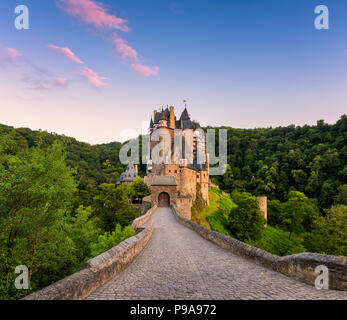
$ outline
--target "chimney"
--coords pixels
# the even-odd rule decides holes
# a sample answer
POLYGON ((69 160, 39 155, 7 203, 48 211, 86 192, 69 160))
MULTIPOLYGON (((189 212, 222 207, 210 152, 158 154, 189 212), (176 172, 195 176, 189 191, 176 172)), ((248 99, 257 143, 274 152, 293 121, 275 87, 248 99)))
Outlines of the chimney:
POLYGON ((156 113, 157 115, 157 110, 154 110, 154 114, 153 123, 155 123, 156 113))
POLYGON ((169 127, 173 129, 175 129, 175 120, 174 107, 172 106, 170 106, 170 112, 169 127))

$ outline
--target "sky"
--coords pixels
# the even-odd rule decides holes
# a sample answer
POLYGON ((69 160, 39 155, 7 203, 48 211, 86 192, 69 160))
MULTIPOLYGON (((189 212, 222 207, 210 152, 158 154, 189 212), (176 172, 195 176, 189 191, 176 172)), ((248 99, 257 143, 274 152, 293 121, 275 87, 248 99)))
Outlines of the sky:
POLYGON ((334 124, 347 110, 347 1, 335 0, 111 0, 0 0, 0 123, 13 126, 45 130, 74 137, 78 140, 95 144, 122 141, 141 132, 141 128, 149 122, 154 109, 174 105, 178 116, 183 111, 185 98, 190 116, 204 125, 246 128, 312 124, 321 119, 334 124), (326 5, 329 10, 329 30, 317 30, 314 25, 316 5, 326 5), (15 7, 22 4, 29 8, 29 30, 15 28, 15 7))

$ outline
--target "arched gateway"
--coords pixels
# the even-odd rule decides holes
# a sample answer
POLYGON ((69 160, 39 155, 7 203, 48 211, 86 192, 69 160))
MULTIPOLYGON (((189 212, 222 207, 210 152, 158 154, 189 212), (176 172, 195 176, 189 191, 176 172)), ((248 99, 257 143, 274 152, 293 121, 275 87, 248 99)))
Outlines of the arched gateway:
POLYGON ((169 207, 170 205, 170 198, 169 194, 165 192, 161 192, 158 197, 158 206, 161 207, 169 207))
POLYGON ((155 175, 152 179, 151 185, 150 186, 151 190, 152 204, 161 207, 168 207, 172 205, 176 205, 177 191, 177 185, 175 177, 171 176, 159 176, 155 175))

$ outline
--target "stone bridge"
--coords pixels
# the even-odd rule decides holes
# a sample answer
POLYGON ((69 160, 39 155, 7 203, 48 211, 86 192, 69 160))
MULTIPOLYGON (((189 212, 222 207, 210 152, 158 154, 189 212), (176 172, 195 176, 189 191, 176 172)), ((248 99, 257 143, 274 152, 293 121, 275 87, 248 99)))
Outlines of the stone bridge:
POLYGON ((262 266, 222 248, 203 238, 194 231, 178 223, 173 214, 171 208, 159 207, 150 218, 154 223, 155 229, 147 245, 139 255, 122 272, 92 293, 87 299, 101 299, 105 300, 122 299, 250 299, 347 299, 347 291, 320 290, 262 266))

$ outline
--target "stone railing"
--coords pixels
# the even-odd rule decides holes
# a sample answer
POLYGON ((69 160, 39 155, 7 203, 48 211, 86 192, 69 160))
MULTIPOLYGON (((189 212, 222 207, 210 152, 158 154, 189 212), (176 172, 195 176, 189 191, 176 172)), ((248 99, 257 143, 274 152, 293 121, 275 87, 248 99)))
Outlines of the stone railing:
POLYGON ((134 220, 131 226, 134 230, 138 230, 139 229, 149 220, 151 216, 157 208, 156 204, 155 206, 154 206, 148 210, 146 214, 141 216, 134 220))
POLYGON ((172 207, 174 216, 179 223, 193 230, 206 239, 225 249, 229 250, 233 253, 244 257, 273 270, 294 278, 307 284, 314 285, 318 274, 315 273, 315 268, 320 265, 326 266, 329 271, 329 289, 343 290, 347 290, 347 258, 327 255, 308 253, 302 253, 281 257, 267 252, 225 235, 205 228, 191 221, 186 219, 177 213, 176 208, 172 207))
POLYGON ((94 291, 120 273, 144 248, 150 239, 154 229, 154 222, 146 223, 157 207, 153 207, 144 215, 134 220, 132 225, 133 229, 140 232, 136 235, 125 240, 116 246, 105 252, 91 259, 85 264, 81 270, 67 277, 24 298, 23 300, 81 300, 87 297, 94 291))

